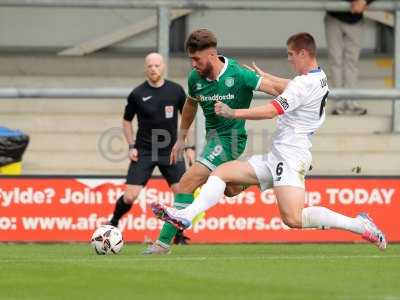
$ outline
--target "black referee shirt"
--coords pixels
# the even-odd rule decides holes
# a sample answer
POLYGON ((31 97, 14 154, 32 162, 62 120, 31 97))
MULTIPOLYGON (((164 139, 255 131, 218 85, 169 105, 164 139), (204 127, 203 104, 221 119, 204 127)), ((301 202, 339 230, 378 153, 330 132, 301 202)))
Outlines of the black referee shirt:
POLYGON ((141 154, 150 153, 153 147, 157 147, 159 154, 169 155, 173 146, 176 142, 177 136, 178 110, 181 113, 186 99, 186 94, 182 87, 178 84, 169 80, 165 80, 164 85, 158 88, 153 87, 146 81, 134 89, 128 97, 123 119, 127 121, 132 121, 135 115, 137 115, 138 121, 138 128, 136 136, 135 146, 141 154))

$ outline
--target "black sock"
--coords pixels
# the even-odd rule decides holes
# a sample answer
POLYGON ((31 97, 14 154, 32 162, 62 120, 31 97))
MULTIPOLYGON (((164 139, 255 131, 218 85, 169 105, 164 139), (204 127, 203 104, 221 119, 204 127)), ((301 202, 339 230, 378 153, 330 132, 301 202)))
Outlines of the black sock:
POLYGON ((112 219, 110 220, 110 224, 116 227, 117 227, 120 219, 123 215, 131 209, 132 205, 133 204, 126 204, 124 201, 124 199, 123 194, 117 201, 115 207, 112 219))

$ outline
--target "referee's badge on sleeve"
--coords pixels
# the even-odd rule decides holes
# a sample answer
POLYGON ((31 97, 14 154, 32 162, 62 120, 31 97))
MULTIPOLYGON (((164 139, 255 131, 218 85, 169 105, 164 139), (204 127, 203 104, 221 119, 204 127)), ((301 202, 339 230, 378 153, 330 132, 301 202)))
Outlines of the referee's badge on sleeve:
POLYGON ((165 106, 165 118, 173 118, 174 114, 174 106, 165 106))

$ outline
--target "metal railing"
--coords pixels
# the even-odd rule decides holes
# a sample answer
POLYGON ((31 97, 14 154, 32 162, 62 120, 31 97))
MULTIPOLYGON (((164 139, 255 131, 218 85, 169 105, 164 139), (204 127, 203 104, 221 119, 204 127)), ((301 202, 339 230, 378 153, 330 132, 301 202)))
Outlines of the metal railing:
MULTIPOLYGON (((232 0, 160 0, 149 1, 143 0, 0 0, 0 6, 15 6, 46 7, 71 7, 102 8, 158 8, 162 6, 170 8, 216 9, 241 9, 298 10, 349 10, 349 3, 332 0, 288 0, 284 1, 266 0, 254 0, 250 1, 232 0)), ((395 0, 387 1, 377 1, 370 5, 370 9, 375 10, 393 10, 400 9, 399 1, 395 0)))
MULTIPOLYGON (((108 88, 0 88, 0 99, 3 98, 101 98, 105 99, 116 98, 126 98, 133 88, 114 88, 110 87, 108 88)), ((396 99, 400 100, 400 89, 330 89, 329 99, 339 100, 342 99, 352 99, 375 100, 377 99, 388 100, 396 99)), ((266 99, 272 97, 260 92, 256 92, 254 98, 257 99, 266 99)))

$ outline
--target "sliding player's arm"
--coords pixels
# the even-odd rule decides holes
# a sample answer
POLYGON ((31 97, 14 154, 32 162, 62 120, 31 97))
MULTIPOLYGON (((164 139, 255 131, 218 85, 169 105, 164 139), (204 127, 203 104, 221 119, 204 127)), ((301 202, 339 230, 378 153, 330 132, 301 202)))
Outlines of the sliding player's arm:
POLYGON ((263 78, 259 87, 258 90, 269 94, 275 96, 277 96, 283 93, 287 86, 290 81, 290 80, 273 76, 269 74, 265 73, 265 77, 264 75, 263 78))
POLYGON ((270 101, 264 105, 246 109, 233 109, 218 101, 215 105, 215 113, 223 117, 231 119, 241 119, 254 120, 271 119, 277 116, 294 110, 301 105, 305 98, 307 99, 304 87, 304 83, 297 77, 290 81, 283 93, 278 95, 274 100, 270 101))
POLYGON ((215 105, 215 113, 220 116, 230 119, 241 119, 252 120, 273 119, 280 113, 273 101, 268 102, 264 105, 246 109, 233 109, 223 103, 218 101, 215 105))
POLYGON ((245 66, 245 67, 255 72, 261 77, 262 77, 262 80, 258 88, 258 90, 269 94, 275 96, 277 96, 283 93, 287 86, 290 81, 290 79, 282 78, 263 71, 253 62, 251 67, 246 65, 245 66))

